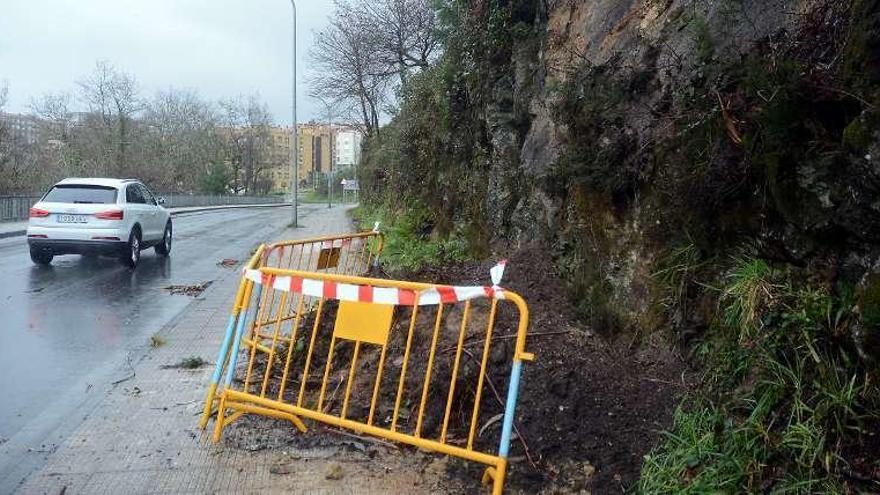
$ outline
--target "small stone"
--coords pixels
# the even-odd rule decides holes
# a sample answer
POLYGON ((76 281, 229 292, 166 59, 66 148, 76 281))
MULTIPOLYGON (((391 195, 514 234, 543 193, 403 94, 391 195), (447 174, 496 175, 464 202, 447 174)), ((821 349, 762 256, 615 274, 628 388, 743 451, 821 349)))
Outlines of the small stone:
POLYGON ((279 475, 287 474, 291 474, 292 470, 291 466, 287 464, 278 464, 276 465, 270 466, 269 471, 272 474, 281 474, 279 475))
POLYGON ((596 469, 590 462, 591 461, 586 461, 583 467, 584 475, 587 480, 591 479, 595 473, 596 469))
POLYGON ((438 457, 429 464, 425 469, 425 474, 429 475, 432 477, 439 477, 443 476, 447 472, 448 466, 449 457, 445 456, 441 456, 443 457, 438 457))
POLYGON ((342 468, 338 463, 334 463, 329 466, 325 474, 325 478, 329 480, 338 480, 342 479, 344 474, 342 468))

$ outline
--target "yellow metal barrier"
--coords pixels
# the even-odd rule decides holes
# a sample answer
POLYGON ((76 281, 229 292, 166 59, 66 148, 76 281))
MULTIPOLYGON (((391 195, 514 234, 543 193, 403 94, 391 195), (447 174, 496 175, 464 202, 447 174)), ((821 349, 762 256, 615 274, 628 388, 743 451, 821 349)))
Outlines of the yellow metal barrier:
MULTIPOLYGON (((384 235, 377 230, 360 233, 320 237, 280 242, 267 245, 260 245, 245 266, 245 270, 268 267, 314 271, 350 275, 363 274, 376 264, 384 246, 384 235)), ((217 400, 216 391, 225 370, 227 378, 231 379, 233 370, 228 367, 231 355, 238 353, 241 343, 249 347, 256 343, 252 336, 241 340, 249 319, 253 321, 254 316, 248 314, 249 301, 254 298, 275 305, 278 294, 273 293, 261 294, 261 287, 257 286, 255 294, 253 284, 242 278, 237 292, 215 367, 205 400, 204 409, 200 424, 202 428, 206 427, 217 400)), ((292 308, 287 307, 287 314, 278 314, 277 319, 282 322, 290 319, 292 308)), ((258 341, 264 336, 259 329, 250 328, 249 334, 256 333, 258 341)), ((268 326, 277 322, 261 322, 260 326, 268 326)))
POLYGON ((378 231, 367 231, 355 234, 338 235, 280 242, 267 245, 261 266, 308 271, 325 271, 329 273, 348 275, 361 275, 376 263, 384 245, 384 235, 378 231))
MULTIPOLYGON (((482 482, 493 484, 493 493, 500 494, 503 489, 522 364, 535 358, 525 351, 528 316, 527 303, 517 294, 498 287, 458 287, 265 267, 245 271, 240 311, 246 311, 252 301, 256 313, 248 328, 246 358, 237 370, 238 349, 222 354, 228 375, 222 386, 213 436, 218 442, 225 427, 243 414, 250 413, 290 420, 301 431, 307 431, 301 417, 481 463, 487 466, 482 482), (506 400, 502 399, 490 377, 507 380, 506 400), (503 411, 480 425, 480 411, 503 411), (501 305, 516 308, 514 320, 499 310, 501 305), (487 400, 484 392, 487 382, 496 396, 487 400)), ((206 423, 212 400, 208 399, 202 425, 206 423)))

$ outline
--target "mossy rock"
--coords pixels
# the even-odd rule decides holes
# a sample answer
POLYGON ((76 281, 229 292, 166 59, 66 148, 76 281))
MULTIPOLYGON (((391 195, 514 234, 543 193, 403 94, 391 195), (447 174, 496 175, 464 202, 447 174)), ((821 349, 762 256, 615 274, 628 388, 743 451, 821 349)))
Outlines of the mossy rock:
POLYGON ((880 82, 880 0, 854 0, 851 11, 851 22, 844 54, 844 76, 848 83, 857 89, 864 90, 880 82))
POLYGON ((873 115, 865 115, 863 114, 853 120, 843 131, 843 144, 852 151, 858 153, 862 153, 866 151, 872 143, 874 139, 874 132, 877 126, 877 117, 873 115))
POLYGON ((858 297, 858 303, 861 320, 862 323, 872 330, 880 332, 880 274, 871 274, 867 276, 860 289, 858 297))

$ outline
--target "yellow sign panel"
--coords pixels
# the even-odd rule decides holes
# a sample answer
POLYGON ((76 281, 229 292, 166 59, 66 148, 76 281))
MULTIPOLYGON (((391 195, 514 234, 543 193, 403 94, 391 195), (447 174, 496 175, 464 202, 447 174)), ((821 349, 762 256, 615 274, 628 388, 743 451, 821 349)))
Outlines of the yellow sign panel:
POLYGON ((330 248, 323 248, 321 249, 317 263, 317 269, 319 270, 337 267, 339 262, 341 251, 341 247, 332 247, 330 248))
POLYGON ((392 320, 394 306, 390 305, 361 302, 340 301, 334 328, 334 337, 363 342, 384 346, 387 342, 392 320))

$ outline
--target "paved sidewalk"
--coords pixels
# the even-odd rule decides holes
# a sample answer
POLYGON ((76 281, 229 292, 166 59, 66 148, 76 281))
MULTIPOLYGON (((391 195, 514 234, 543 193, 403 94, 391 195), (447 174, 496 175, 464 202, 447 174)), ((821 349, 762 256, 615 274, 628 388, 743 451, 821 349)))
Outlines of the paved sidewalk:
MULTIPOLYGON (((195 299, 175 323, 159 332, 168 344, 148 351, 133 367, 134 377, 115 386, 100 402, 98 408, 48 457, 45 467, 31 475, 19 489, 21 493, 71 494, 76 493, 233 493, 278 492, 309 493, 369 493, 461 491, 461 487, 445 473, 446 460, 409 449, 397 450, 355 440, 359 448, 328 447, 326 442, 303 442, 319 447, 299 448, 290 445, 268 448, 259 429, 230 426, 220 444, 211 444, 208 433, 201 432, 197 425, 204 395, 238 282, 239 270, 224 270, 202 296, 195 299), (211 363, 196 370, 167 369, 189 355, 200 357, 211 363), (255 435, 250 443, 242 436, 255 435)), ((338 207, 328 211, 316 211, 301 221, 308 227, 284 232, 278 238, 297 238, 343 232, 352 230, 344 210, 338 207)), ((311 424, 309 435, 346 438, 311 424)), ((286 425, 292 435, 299 435, 291 425, 286 425)), ((476 483, 468 485, 471 491, 478 489, 476 483)), ((274 422, 261 417, 252 421, 274 422)))

